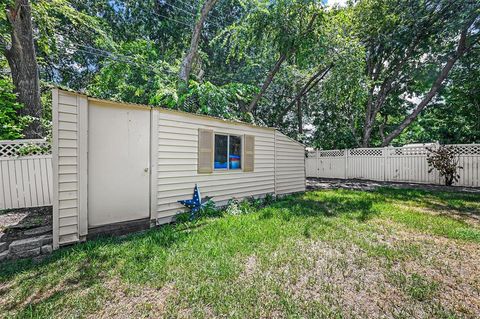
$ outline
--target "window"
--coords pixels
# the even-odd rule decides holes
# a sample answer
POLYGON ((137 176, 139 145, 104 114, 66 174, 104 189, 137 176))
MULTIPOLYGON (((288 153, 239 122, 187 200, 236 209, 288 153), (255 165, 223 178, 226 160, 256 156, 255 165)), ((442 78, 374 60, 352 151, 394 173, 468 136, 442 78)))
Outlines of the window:
POLYGON ((237 136, 229 136, 229 169, 241 169, 241 137, 237 136))
POLYGON ((217 169, 227 169, 228 167, 228 136, 226 135, 220 135, 216 134, 215 137, 215 161, 214 168, 217 169))
POLYGON ((214 165, 214 169, 227 169, 234 170, 242 168, 242 139, 240 136, 230 135, 215 134, 214 165))

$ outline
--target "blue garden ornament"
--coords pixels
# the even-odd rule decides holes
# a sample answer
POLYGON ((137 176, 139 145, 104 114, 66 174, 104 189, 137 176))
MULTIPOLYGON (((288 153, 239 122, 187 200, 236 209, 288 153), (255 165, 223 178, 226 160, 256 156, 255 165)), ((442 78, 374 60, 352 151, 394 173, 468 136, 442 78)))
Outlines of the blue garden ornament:
POLYGON ((206 202, 208 202, 209 198, 207 196, 206 198, 202 200, 199 188, 197 184, 195 184, 193 195, 193 199, 183 200, 179 200, 178 202, 187 207, 190 209, 190 215, 189 219, 192 220, 195 218, 195 214, 197 213, 205 206, 206 202))

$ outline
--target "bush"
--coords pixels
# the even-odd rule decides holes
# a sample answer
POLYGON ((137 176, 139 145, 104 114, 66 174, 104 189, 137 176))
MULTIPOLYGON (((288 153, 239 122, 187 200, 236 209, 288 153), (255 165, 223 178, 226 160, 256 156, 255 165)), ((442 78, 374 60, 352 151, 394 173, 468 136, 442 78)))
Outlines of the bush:
POLYGON ((460 176, 458 173, 458 169, 462 169, 464 168, 458 165, 459 159, 455 152, 454 148, 447 146, 441 146, 437 149, 427 148, 429 152, 427 156, 427 161, 430 168, 429 173, 436 169, 439 173, 445 180, 445 185, 450 186, 459 180, 460 176))
POLYGON ((203 205, 199 212, 198 212, 192 216, 191 215, 191 211, 182 212, 177 214, 176 217, 176 222, 181 223, 185 223, 191 221, 195 221, 203 218, 216 217, 220 216, 221 214, 220 210, 218 210, 215 203, 212 199, 208 199, 203 205))
POLYGON ((240 207, 240 204, 238 200, 234 198, 232 199, 230 199, 227 204, 226 210, 225 210, 228 215, 239 215, 243 213, 240 207))
POLYGON ((208 200, 204 205, 200 211, 200 216, 198 217, 217 217, 221 215, 220 211, 217 208, 215 203, 212 199, 208 199, 208 200))
POLYGON ((22 130, 23 128, 20 117, 17 114, 17 110, 21 108, 21 104, 17 103, 15 94, 13 90, 13 85, 10 80, 4 77, 0 77, 0 140, 18 139, 23 137, 22 130))

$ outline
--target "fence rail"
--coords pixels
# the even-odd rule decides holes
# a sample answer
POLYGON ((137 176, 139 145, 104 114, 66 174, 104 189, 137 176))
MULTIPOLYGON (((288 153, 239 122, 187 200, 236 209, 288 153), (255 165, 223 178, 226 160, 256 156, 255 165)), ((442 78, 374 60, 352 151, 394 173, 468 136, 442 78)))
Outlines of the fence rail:
POLYGON ((46 206, 52 204, 52 159, 48 142, 41 140, 14 140, 12 141, 0 141, 0 210, 5 209, 46 206))
MULTIPOLYGON (((439 147, 435 144, 430 145, 376 148, 363 148, 339 150, 321 150, 307 152, 306 165, 307 177, 352 179, 364 179, 380 181, 392 181, 437 184, 443 184, 443 180, 435 169, 430 174, 427 161, 428 147, 439 147)), ((460 180, 456 185, 474 187, 480 187, 480 144, 454 144, 449 146, 454 149, 459 159, 459 165, 464 168, 459 170, 460 180)))

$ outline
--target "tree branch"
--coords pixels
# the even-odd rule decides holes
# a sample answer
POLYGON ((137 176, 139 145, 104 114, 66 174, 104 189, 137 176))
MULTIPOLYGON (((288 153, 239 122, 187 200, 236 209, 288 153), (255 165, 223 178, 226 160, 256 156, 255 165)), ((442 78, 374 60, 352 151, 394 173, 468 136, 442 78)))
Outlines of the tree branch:
POLYGON ((203 28, 203 25, 209 13, 214 6, 218 0, 207 0, 202 7, 199 20, 196 23, 193 32, 190 47, 188 52, 184 58, 182 62, 179 74, 179 80, 184 83, 188 88, 188 84, 193 64, 194 59, 197 53, 201 35, 201 32, 203 28))
MULTIPOLYGON (((259 101, 263 96, 273 80, 273 79, 278 72, 281 66, 286 59, 296 52, 296 47, 287 52, 282 53, 272 69, 268 74, 259 92, 253 99, 245 111, 252 112, 256 107, 259 101)), ((311 18, 304 33, 301 34, 300 37, 306 36, 310 32, 317 17, 319 13, 314 13, 311 18)))
POLYGON ((297 102, 311 90, 317 84, 323 79, 333 66, 333 64, 331 64, 331 65, 316 72, 307 82, 301 89, 294 98, 284 110, 278 115, 277 119, 277 123, 279 123, 283 122, 283 119, 286 114, 290 111, 295 104, 297 102))
POLYGON ((407 116, 382 142, 382 146, 386 146, 390 144, 392 140, 398 136, 405 128, 409 126, 443 86, 444 82, 457 60, 470 50, 476 41, 474 41, 471 45, 467 47, 467 34, 469 29, 473 24, 478 16, 470 20, 461 32, 455 53, 449 58, 447 62, 439 73, 430 90, 420 103, 417 106, 412 113, 407 116))
MULTIPOLYGON (((377 115, 383 106, 389 94, 395 87, 393 84, 398 77, 403 68, 414 54, 418 46, 419 45, 432 34, 433 30, 430 26, 434 24, 439 24, 448 17, 450 8, 453 4, 453 1, 444 5, 440 11, 433 10, 424 21, 421 22, 415 35, 403 54, 402 54, 396 49, 390 54, 397 57, 389 63, 389 71, 388 71, 380 86, 378 93, 375 93, 376 81, 379 77, 379 72, 377 73, 377 77, 372 79, 372 86, 369 92, 366 110, 364 131, 363 142, 363 146, 366 147, 369 145, 374 123, 377 115), (395 54, 396 51, 400 54, 395 54)), ((383 62, 381 61, 381 66, 383 66, 383 62)))

